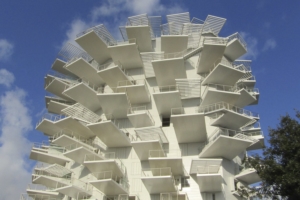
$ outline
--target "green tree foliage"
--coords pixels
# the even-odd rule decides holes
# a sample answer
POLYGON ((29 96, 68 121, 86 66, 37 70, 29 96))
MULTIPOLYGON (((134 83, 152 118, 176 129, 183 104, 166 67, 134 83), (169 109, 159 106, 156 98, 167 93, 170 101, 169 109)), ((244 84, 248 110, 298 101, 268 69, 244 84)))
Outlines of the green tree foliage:
POLYGON ((248 159, 247 163, 254 167, 262 180, 261 187, 256 191, 260 194, 276 199, 275 197, 279 196, 285 199, 287 198, 291 200, 295 199, 300 200, 300 122, 300 112, 296 110, 296 118, 291 118, 288 114, 281 117, 279 125, 274 129, 269 127, 269 147, 264 148, 262 156, 257 155, 248 159))

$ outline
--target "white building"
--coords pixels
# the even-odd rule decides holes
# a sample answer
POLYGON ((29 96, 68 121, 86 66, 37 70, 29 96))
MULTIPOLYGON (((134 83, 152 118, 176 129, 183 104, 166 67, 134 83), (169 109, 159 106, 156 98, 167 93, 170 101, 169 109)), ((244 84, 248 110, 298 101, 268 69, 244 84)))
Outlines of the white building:
POLYGON ((119 28, 124 41, 116 41, 103 24, 91 28, 78 35, 75 41, 81 48, 71 44, 64 46, 52 66, 53 73, 48 74, 45 78, 45 88, 51 95, 45 97, 48 113, 36 124, 36 129, 49 136, 49 142, 33 145, 30 158, 39 161, 33 172, 32 183, 28 188, 27 193, 21 195, 21 199, 50 200, 54 199, 143 200, 199 200, 240 199, 236 191, 239 186, 252 184, 261 181, 254 169, 245 169, 241 163, 247 151, 263 148, 264 140, 258 121, 260 116, 242 107, 258 104, 259 93, 255 86, 256 81, 250 69, 251 61, 237 59, 247 52, 247 45, 238 33, 225 37, 217 36, 227 19, 209 15, 204 22, 196 18, 191 19, 189 13, 167 15, 167 24, 161 24, 161 17, 142 15, 129 17, 126 25, 119 28))

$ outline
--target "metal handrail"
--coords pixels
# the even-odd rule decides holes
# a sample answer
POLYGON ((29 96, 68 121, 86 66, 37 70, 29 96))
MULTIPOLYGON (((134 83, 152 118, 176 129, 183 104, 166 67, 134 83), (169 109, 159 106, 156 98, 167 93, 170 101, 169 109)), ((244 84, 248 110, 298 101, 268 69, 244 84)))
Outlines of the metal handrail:
POLYGON ((66 115, 59 115, 55 114, 45 113, 39 121, 37 122, 36 127, 41 124, 42 121, 44 120, 48 120, 54 122, 58 121, 59 120, 63 119, 67 117, 66 115))
POLYGON ((203 41, 203 44, 214 44, 212 45, 216 44, 218 45, 222 44, 226 45, 228 41, 228 38, 212 37, 205 37, 203 41))
POLYGON ((229 36, 228 37, 228 42, 233 41, 231 40, 235 39, 239 40, 243 47, 247 50, 247 43, 245 41, 238 32, 233 34, 229 36))
POLYGON ((173 176, 172 172, 170 167, 166 167, 164 168, 154 168, 142 169, 142 174, 141 172, 142 177, 146 177, 163 176, 173 176))
POLYGON ((153 93, 169 92, 174 91, 178 91, 178 86, 176 85, 169 85, 167 86, 161 86, 153 87, 153 93))
POLYGON ((212 112, 225 109, 226 110, 232 111, 236 113, 250 117, 252 117, 259 118, 259 114, 246 110, 224 102, 220 102, 216 103, 204 106, 200 106, 198 110, 199 113, 205 113, 212 112))
POLYGON ((129 191, 129 184, 127 180, 123 177, 120 177, 116 175, 117 176, 113 176, 113 172, 111 171, 104 171, 100 172, 95 172, 91 174, 96 177, 97 180, 102 180, 109 179, 113 180, 120 185, 125 189, 128 191, 129 191))
POLYGON ((162 150, 149 150, 149 158, 166 157, 181 157, 182 153, 180 149, 164 149, 162 150))
POLYGON ((219 173, 220 165, 211 165, 207 166, 197 166, 197 174, 215 174, 219 173))

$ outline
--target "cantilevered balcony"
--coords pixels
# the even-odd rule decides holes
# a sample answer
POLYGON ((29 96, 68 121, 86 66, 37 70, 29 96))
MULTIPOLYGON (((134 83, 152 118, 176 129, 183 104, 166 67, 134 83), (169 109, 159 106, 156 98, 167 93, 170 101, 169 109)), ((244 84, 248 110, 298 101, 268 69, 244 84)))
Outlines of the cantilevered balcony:
POLYGON ((106 115, 102 115, 101 120, 100 122, 87 124, 87 126, 96 136, 100 138, 103 143, 108 147, 126 147, 131 146, 129 137, 129 133, 124 129, 123 129, 121 124, 119 120, 115 119, 114 116, 110 115, 104 116, 106 115))
POLYGON ((100 191, 104 194, 108 196, 113 195, 128 194, 129 192, 129 184, 127 180, 122 176, 118 176, 112 173, 114 172, 111 171, 102 171, 98 172, 92 173, 96 178, 97 180, 90 181, 89 183, 91 184, 100 191))
POLYGON ((36 127, 37 130, 42 132, 46 135, 47 135, 51 136, 55 134, 61 130, 61 128, 55 124, 55 122, 62 119, 66 117, 65 115, 58 115, 46 113, 46 114, 43 115, 41 119, 37 122, 36 127))
POLYGON ((52 145, 36 143, 34 143, 30 154, 30 159, 36 160, 42 162, 51 164, 55 164, 55 163, 63 166, 68 162, 72 161, 71 160, 63 155, 64 149, 64 148, 52 145))
POLYGON ((246 43, 239 33, 235 33, 229 36, 228 37, 228 42, 225 50, 224 55, 232 61, 236 60, 238 58, 243 55, 247 52, 247 45, 246 43))
POLYGON ((173 125, 177 139, 178 143, 182 143, 201 142, 206 141, 207 137, 206 127, 205 122, 205 117, 203 113, 198 113, 196 109, 195 108, 191 109, 180 107, 178 108, 172 108, 171 121, 173 125))
POLYGON ((131 138, 131 144, 135 151, 138 157, 141 161, 146 160, 148 160, 149 156, 149 151, 152 150, 156 150, 160 151, 163 150, 163 145, 164 143, 168 143, 168 141, 161 127, 146 127, 148 128, 143 128, 135 129, 136 135, 132 135, 131 138))
POLYGON ((113 174, 119 177, 122 177, 126 175, 126 168, 122 161, 119 159, 115 157, 115 152, 107 152, 103 153, 102 151, 102 156, 106 159, 99 159, 98 157, 89 154, 85 155, 85 157, 83 165, 87 167, 90 171, 90 172, 95 173, 101 171, 112 171, 113 174))
POLYGON ((200 106, 198 110, 199 113, 203 113, 211 118, 210 123, 210 125, 214 126, 218 126, 230 129, 236 130, 248 123, 255 121, 259 119, 259 115, 253 112, 234 106, 224 102, 221 102, 213 104, 204 106, 200 106))
POLYGON ((236 179, 243 182, 247 184, 253 184, 261 181, 261 179, 258 174, 256 170, 255 169, 250 167, 246 167, 245 165, 241 165, 239 166, 240 168, 240 173, 235 176, 235 180, 236 179))
POLYGON ((190 173, 191 174, 197 174, 197 178, 198 182, 201 192, 218 192, 222 191, 223 175, 221 162, 222 164, 222 159, 193 159, 191 164, 190 173))
POLYGON ((80 199, 84 197, 88 197, 92 196, 93 192, 93 186, 90 184, 81 180, 73 178, 72 178, 67 181, 69 182, 64 183, 58 182, 54 191, 56 191, 60 193, 76 199, 80 199))
POLYGON ((117 64, 111 63, 109 63, 99 66, 98 74, 105 82, 108 86, 112 88, 116 88, 118 85, 119 81, 130 81, 126 84, 129 85, 133 85, 133 83, 129 82, 133 80, 132 79, 128 74, 126 70, 121 62, 117 62, 117 64))
MULTIPOLYGON (((171 53, 169 54, 165 54, 165 59, 159 60, 152 60, 152 63, 158 86, 163 86, 174 85, 176 84, 175 79, 183 79, 187 78, 185 66, 183 57, 178 57, 174 54, 178 54, 176 53, 171 53)), ((179 52, 180 55, 183 52, 179 52)))
POLYGON ((149 20, 147 14, 144 14, 140 15, 129 17, 125 28, 126 28, 126 34, 128 38, 135 38, 140 52, 151 52, 152 50, 151 31, 152 33, 151 25, 149 20))
POLYGON ((240 95, 240 90, 239 88, 226 85, 211 84, 207 84, 206 87, 201 96, 202 100, 200 105, 203 106, 220 102, 225 102, 234 105, 240 99, 241 93, 240 95))
POLYGON ((98 63, 95 62, 97 61, 90 61, 90 62, 83 57, 76 58, 75 56, 75 58, 69 61, 64 67, 65 68, 77 76, 84 80, 89 81, 90 85, 99 86, 103 85, 105 83, 99 75, 98 73, 97 75, 97 69, 98 63))
POLYGON ((62 59, 57 58, 52 65, 51 69, 56 71, 62 74, 70 76, 74 76, 75 75, 71 72, 65 69, 64 66, 66 65, 66 61, 60 60, 62 59))
POLYGON ((240 97, 236 103, 235 101, 235 105, 239 107, 245 107, 245 106, 257 104, 259 99, 259 92, 258 88, 248 88, 244 86, 239 86, 241 87, 239 91, 240 95, 241 93, 240 97))
POLYGON ((152 116, 148 110, 147 111, 147 106, 139 106, 137 107, 132 107, 128 108, 128 112, 127 116, 129 119, 132 125, 136 128, 146 127, 150 126, 154 126, 155 124, 155 122, 152 116))
POLYGON ((163 149, 161 150, 149 150, 149 163, 151 168, 161 168, 170 167, 173 174, 175 176, 181 175, 182 177, 184 174, 184 167, 183 167, 181 150, 179 149, 163 149))
POLYGON ((136 39, 135 38, 131 38, 127 41, 120 41, 122 42, 117 41, 115 44, 111 44, 108 48, 109 51, 113 61, 116 64, 120 62, 120 64, 121 62, 124 69, 142 68, 144 66, 143 65, 138 47, 136 43, 136 39))
POLYGON ((181 96, 177 86, 175 85, 171 85, 169 86, 154 87, 153 90, 153 97, 155 101, 157 109, 159 114, 165 116, 170 116, 171 114, 171 109, 174 108, 182 107, 181 98, 181 96))
POLYGON ((189 199, 186 193, 180 192, 174 192, 170 193, 160 193, 160 199, 158 200, 189 200, 189 199))
POLYGON ((212 37, 205 37, 203 43, 203 48, 199 57, 198 63, 197 66, 197 73, 208 73, 209 71, 213 66, 218 64, 217 62, 219 58, 219 62, 221 61, 220 58, 222 58, 223 55, 227 44, 228 39, 226 38, 212 37))
POLYGON ((256 140, 252 138, 249 137, 241 132, 238 131, 221 128, 217 128, 203 145, 201 151, 199 155, 200 158, 217 158, 221 157, 230 160, 237 156, 253 143, 257 141, 256 140), (223 150, 226 149, 226 151, 223 150))
POLYGON ((252 72, 250 67, 246 67, 242 64, 236 65, 235 64, 228 61, 224 58, 220 59, 217 59, 213 64, 206 74, 203 74, 205 77, 202 83, 203 85, 210 84, 215 84, 228 85, 232 86, 239 80, 248 72, 248 73, 252 72))
POLYGON ((247 151, 261 149, 265 147, 264 140, 264 136, 262 131, 247 131, 249 132, 244 132, 244 134, 251 138, 252 138, 258 141, 254 143, 246 149, 249 150, 247 151))
POLYGON ((100 104, 97 94, 99 91, 103 90, 103 87, 99 87, 91 85, 90 84, 88 81, 85 81, 81 79, 77 82, 73 84, 68 85, 63 92, 63 94, 71 98, 77 102, 81 104, 92 111, 96 111, 101 108, 100 104))
POLYGON ((175 180, 174 178, 170 167, 166 167, 168 168, 157 168, 143 169, 142 171, 142 175, 141 179, 149 193, 152 194, 164 193, 175 192, 177 191, 177 188, 175 184, 175 180))
POLYGON ((95 147, 88 145, 86 145, 82 142, 76 142, 78 143, 73 143, 68 145, 63 148, 65 148, 65 152, 63 154, 64 156, 69 158, 80 164, 82 164, 84 163, 85 155, 89 154, 94 156, 98 158, 99 159, 105 159, 99 149, 95 147))
POLYGON ((45 78, 45 85, 44 83, 45 90, 61 98, 69 101, 73 101, 74 100, 63 94, 63 92, 67 86, 71 85, 73 83, 77 81, 75 80, 69 79, 56 77, 51 75, 47 75, 45 78))
POLYGON ((26 191, 29 197, 30 197, 37 200, 41 200, 56 199, 63 199, 63 195, 62 195, 57 192, 53 191, 53 189, 52 188, 48 188, 42 185, 33 184, 29 184, 27 187, 26 191))
POLYGON ((126 93, 131 104, 139 104, 148 103, 151 101, 151 97, 147 83, 145 79, 139 79, 137 80, 131 80, 119 81, 118 84, 117 88, 117 92, 126 92, 126 93))
POLYGON ((105 62, 109 59, 111 58, 111 56, 109 52, 108 47, 110 44, 114 44, 116 42, 115 40, 103 24, 101 24, 96 26, 92 27, 77 35, 77 37, 75 40, 81 47, 99 63, 101 64, 105 62))
POLYGON ((139 196, 137 195, 121 194, 119 195, 106 196, 102 199, 105 200, 140 200, 139 196))
POLYGON ((61 110, 69 106, 74 104, 74 103, 57 97, 47 96, 45 96, 46 107, 49 113, 58 114, 63 114, 61 110))

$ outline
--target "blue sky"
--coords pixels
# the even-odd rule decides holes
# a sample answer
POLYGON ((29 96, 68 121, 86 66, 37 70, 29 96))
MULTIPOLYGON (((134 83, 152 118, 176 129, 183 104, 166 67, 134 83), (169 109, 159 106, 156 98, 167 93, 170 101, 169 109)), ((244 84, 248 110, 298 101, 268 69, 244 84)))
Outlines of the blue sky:
POLYGON ((72 40, 77 33, 97 24, 104 23, 116 37, 121 37, 117 30, 118 26, 124 24, 128 16, 144 13, 151 15, 162 15, 165 22, 165 14, 189 11, 191 16, 204 20, 208 14, 222 17, 228 19, 220 35, 225 37, 236 32, 241 32, 248 44, 249 51, 245 58, 253 60, 252 69, 257 81, 256 87, 260 90, 261 95, 259 105, 250 107, 247 109, 260 113, 262 130, 267 135, 268 126, 276 127, 280 115, 287 113, 294 114, 293 109, 299 107, 299 75, 300 41, 298 37, 300 20, 300 1, 290 1, 289 3, 277 0, 269 1, 237 0, 185 1, 169 0, 165 1, 155 0, 144 1, 136 0, 97 1, 80 1, 76 0, 52 1, 33 0, 27 1, 1 0, 0 5, 0 122, 1 129, 0 142, 0 157, 3 164, 0 168, 0 193, 7 199, 17 199, 30 181, 31 168, 34 163, 27 161, 32 142, 39 142, 45 139, 42 134, 34 130, 35 124, 45 111, 43 78, 50 68, 58 52, 64 43, 72 40))

